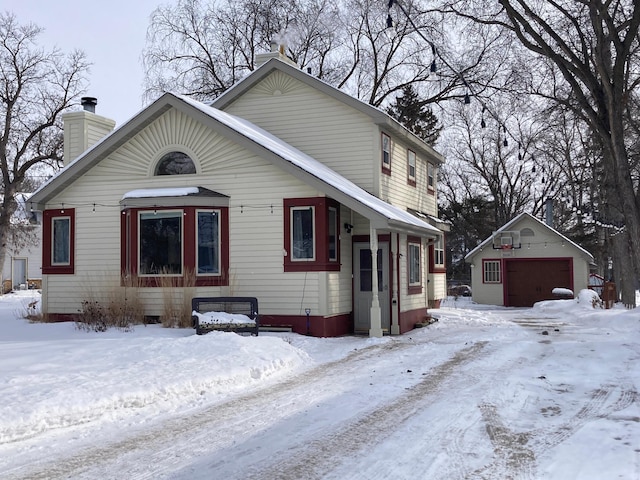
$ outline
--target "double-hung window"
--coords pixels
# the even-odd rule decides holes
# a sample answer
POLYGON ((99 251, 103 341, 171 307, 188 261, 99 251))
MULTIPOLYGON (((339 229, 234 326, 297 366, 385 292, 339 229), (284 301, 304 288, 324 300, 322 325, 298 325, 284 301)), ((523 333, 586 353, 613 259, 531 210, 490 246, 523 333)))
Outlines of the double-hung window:
POLYGON ((427 184, 428 192, 430 193, 434 193, 435 187, 435 168, 433 164, 429 163, 427 163, 427 184))
POLYGON ((434 266, 438 266, 440 267, 444 266, 445 261, 443 241, 443 237, 441 236, 437 238, 434 244, 434 266))
POLYGON ((384 173, 391 174, 391 139, 389 135, 382 133, 381 136, 381 147, 382 157, 381 155, 382 170, 384 173))
POLYGON ((337 202, 323 197, 315 197, 311 198, 284 199, 284 268, 286 272, 301 271, 338 271, 340 267, 339 206, 337 202))
POLYGON ((407 166, 408 180, 408 184, 414 186, 416 185, 416 153, 411 150, 407 150, 407 166))
POLYGON ((419 238, 409 237, 407 245, 407 259, 408 281, 408 294, 417 294, 422 292, 422 261, 421 256, 422 246, 419 238))
POLYGON ((43 211, 43 261, 42 270, 44 274, 74 274, 75 244, 75 209, 55 209, 43 211))
POLYGON ((483 260, 482 266, 483 268, 483 283, 501 283, 501 260, 483 260))

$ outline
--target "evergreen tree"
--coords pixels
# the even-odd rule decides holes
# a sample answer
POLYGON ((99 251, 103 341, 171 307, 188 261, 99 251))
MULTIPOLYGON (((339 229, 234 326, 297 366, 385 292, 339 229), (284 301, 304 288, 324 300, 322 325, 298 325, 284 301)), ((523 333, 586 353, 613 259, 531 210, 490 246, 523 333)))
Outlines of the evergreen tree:
POLYGON ((403 87, 402 94, 397 97, 394 104, 388 107, 386 112, 413 133, 422 139, 428 144, 432 145, 437 141, 442 127, 438 125, 438 119, 425 100, 421 99, 411 84, 403 87))

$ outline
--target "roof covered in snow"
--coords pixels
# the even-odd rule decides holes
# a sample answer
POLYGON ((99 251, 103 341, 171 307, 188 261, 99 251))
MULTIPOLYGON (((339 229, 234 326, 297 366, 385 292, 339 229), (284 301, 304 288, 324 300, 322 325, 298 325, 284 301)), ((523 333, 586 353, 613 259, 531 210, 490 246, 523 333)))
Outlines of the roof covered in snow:
POLYGON ((306 84, 338 101, 347 105, 370 117, 373 123, 388 129, 428 157, 431 161, 440 164, 445 162, 444 157, 438 152, 384 111, 352 96, 316 77, 290 64, 276 58, 269 60, 227 90, 221 95, 211 102, 211 105, 219 109, 223 110, 256 84, 275 71, 281 71, 301 82, 306 84))
POLYGON ((390 204, 371 194, 320 162, 252 123, 187 97, 166 93, 153 103, 77 158, 39 189, 30 199, 33 208, 44 209, 46 204, 65 188, 74 182, 95 165, 119 148, 143 129, 171 108, 175 108, 187 115, 193 116, 217 132, 227 137, 298 178, 370 220, 374 228, 395 231, 404 231, 416 234, 435 237, 442 232, 427 222, 398 207, 390 204))
MULTIPOLYGON (((513 227, 519 223, 524 219, 527 218, 537 223, 539 227, 552 233, 580 251, 590 262, 594 261, 592 254, 559 232, 529 213, 523 212, 497 230, 496 233, 509 231, 514 229, 513 227)), ((470 262, 472 257, 479 253, 482 249, 493 241, 493 236, 490 236, 468 253, 465 257, 465 261, 470 262)))

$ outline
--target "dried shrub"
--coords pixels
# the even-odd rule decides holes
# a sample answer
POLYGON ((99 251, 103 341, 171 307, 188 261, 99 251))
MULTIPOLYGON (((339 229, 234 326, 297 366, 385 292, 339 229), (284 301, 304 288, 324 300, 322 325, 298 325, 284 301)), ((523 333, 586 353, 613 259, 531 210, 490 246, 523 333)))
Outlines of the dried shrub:
MULTIPOLYGON (((103 332, 111 328, 116 328, 123 331, 132 331, 135 324, 140 324, 144 322, 144 308, 139 293, 140 281, 138 277, 131 277, 123 276, 119 285, 112 285, 104 289, 99 298, 89 287, 81 303, 82 307, 76 322, 76 327, 81 330, 103 332)), ((92 285, 91 281, 85 285, 92 285)))
POLYGON ((196 275, 193 269, 185 270, 184 277, 166 276, 161 276, 159 282, 162 289, 163 308, 160 320, 163 326, 169 328, 192 328, 191 307, 191 298, 195 295, 196 275))

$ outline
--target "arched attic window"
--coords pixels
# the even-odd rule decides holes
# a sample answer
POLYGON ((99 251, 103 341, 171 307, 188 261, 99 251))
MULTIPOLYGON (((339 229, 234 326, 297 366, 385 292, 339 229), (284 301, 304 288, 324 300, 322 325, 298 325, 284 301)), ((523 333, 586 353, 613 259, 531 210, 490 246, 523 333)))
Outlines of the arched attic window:
POLYGON ((195 164, 191 158, 185 153, 178 151, 171 151, 163 156, 159 161, 156 167, 154 175, 159 176, 164 175, 196 174, 196 169, 195 164))
POLYGON ((526 236, 530 237, 531 236, 535 236, 535 235, 534 231, 530 228, 523 228, 520 233, 521 237, 525 237, 526 236))

